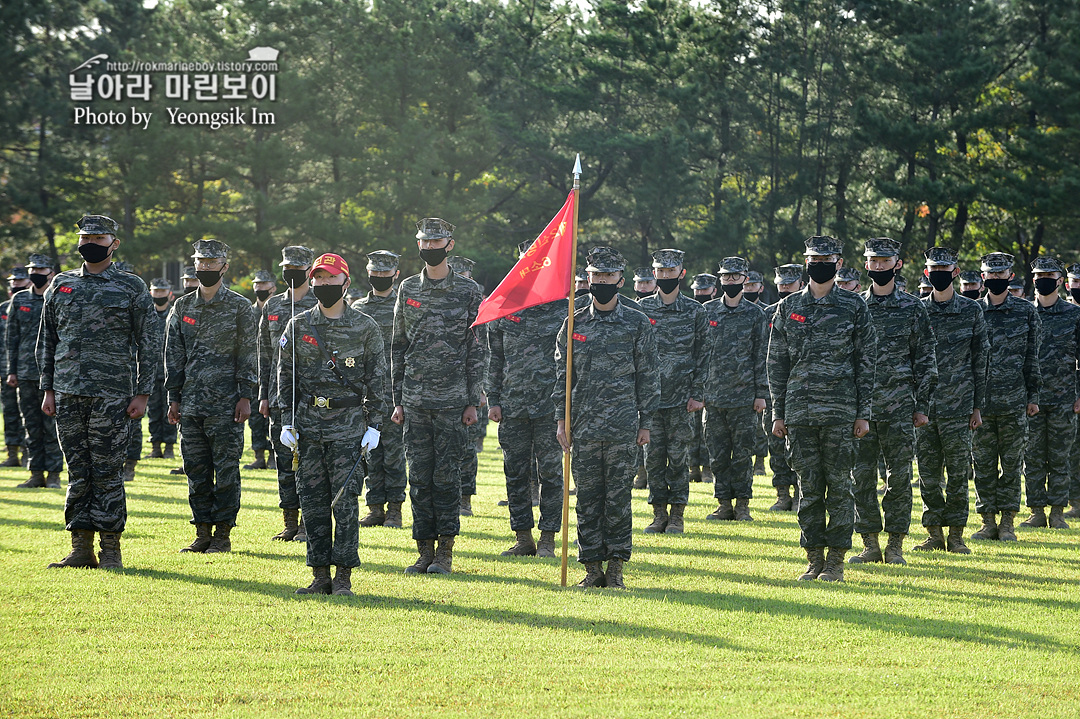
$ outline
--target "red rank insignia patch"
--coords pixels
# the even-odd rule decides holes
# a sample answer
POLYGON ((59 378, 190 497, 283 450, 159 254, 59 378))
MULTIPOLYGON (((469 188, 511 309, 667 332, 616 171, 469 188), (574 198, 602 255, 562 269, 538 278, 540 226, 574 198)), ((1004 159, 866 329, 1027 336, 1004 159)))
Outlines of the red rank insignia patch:
POLYGON ((410 306, 418 308, 421 307, 421 303, 414 299, 410 298, 406 300, 406 304, 410 306))
POLYGON ((182 321, 190 325, 195 325, 197 321, 193 318, 187 316, 183 316, 182 321))
POLYGON ((586 336, 583 335, 578 333, 574 333, 572 336, 573 339, 577 341, 584 342, 586 341, 586 336))
POLYGON ((315 346, 318 346, 318 343, 316 339, 310 335, 306 334, 302 336, 302 341, 306 342, 315 346))
POLYGON ((279 315, 275 314, 273 315, 268 315, 268 320, 271 321, 276 321, 279 319, 279 315))
POLYGON ((793 312, 790 316, 790 319, 794 320, 801 323, 806 323, 806 317, 802 315, 793 312))
POLYGON ((507 318, 508 319, 516 323, 520 323, 521 322, 521 318, 515 315, 508 315, 507 318))
POLYGON ((715 327, 717 327, 719 323, 715 320, 709 320, 709 322, 710 326, 715 327))
POLYGON ((62 286, 58 288, 59 293, 60 292, 69 294, 73 292, 73 288, 68 286, 62 286))
POLYGON ((19 309, 21 311, 25 312, 29 312, 31 311, 29 307, 24 306, 20 306, 19 309))
POLYGON ((652 318, 649 318, 650 323, 655 326, 657 324, 657 320, 652 318))

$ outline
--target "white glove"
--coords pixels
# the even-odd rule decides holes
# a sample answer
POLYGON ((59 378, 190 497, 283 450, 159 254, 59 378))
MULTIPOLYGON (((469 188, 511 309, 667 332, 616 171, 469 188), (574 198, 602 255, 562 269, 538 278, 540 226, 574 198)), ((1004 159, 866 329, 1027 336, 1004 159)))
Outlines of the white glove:
POLYGON ((375 449, 379 444, 381 434, 379 430, 369 426, 366 431, 363 437, 361 447, 362 451, 370 451, 375 449))
POLYGON ((279 439, 282 444, 292 450, 296 450, 298 443, 298 435, 294 427, 290 425, 282 427, 279 439))

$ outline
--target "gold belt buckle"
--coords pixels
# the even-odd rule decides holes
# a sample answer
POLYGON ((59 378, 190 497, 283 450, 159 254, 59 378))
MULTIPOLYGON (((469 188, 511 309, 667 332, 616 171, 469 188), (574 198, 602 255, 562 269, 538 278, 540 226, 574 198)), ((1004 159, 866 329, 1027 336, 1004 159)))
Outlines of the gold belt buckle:
POLYGON ((320 408, 328 408, 330 403, 330 398, 325 397, 317 396, 315 401, 315 405, 320 408))

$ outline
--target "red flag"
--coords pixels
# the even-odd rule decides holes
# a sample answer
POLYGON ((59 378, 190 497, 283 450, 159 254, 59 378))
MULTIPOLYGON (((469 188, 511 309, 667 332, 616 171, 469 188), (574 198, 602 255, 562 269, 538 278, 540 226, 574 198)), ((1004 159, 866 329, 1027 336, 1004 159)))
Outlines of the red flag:
POLYGON ((561 299, 566 300, 571 290, 572 259, 575 245, 574 229, 574 193, 571 192, 562 208, 490 296, 481 303, 474 326, 490 322, 526 308, 561 299))

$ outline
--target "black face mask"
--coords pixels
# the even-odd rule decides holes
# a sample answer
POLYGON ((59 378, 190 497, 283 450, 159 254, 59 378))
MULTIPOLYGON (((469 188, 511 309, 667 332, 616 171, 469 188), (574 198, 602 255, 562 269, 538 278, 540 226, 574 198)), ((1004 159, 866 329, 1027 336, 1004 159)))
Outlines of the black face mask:
POLYGON ((344 284, 340 285, 315 285, 312 289, 315 296, 321 305, 328 308, 334 305, 343 297, 345 290, 344 284))
POLYGON ((1058 281, 1056 278, 1038 278, 1034 280, 1034 284, 1036 291, 1039 295, 1047 296, 1052 295, 1057 293, 1058 281))
POLYGON ((192 292, 197 288, 195 287, 186 287, 182 290, 184 295, 188 294, 192 292))
POLYGON ((657 279, 656 281, 658 289, 665 294, 669 294, 678 288, 680 285, 681 280, 678 278, 672 278, 668 279, 657 279))
POLYGON ((163 297, 153 297, 152 299, 156 306, 160 307, 164 307, 169 301, 169 296, 163 297))
POLYGON ((590 294, 590 288, 580 288, 575 290, 575 297, 585 296, 590 294))
POLYGON ((642 291, 635 290, 635 295, 636 293, 638 300, 651 295, 656 293, 654 291, 650 292, 642 291))
POLYGON ((921 298, 927 297, 932 293, 932 288, 920 287, 919 294, 921 298))
POLYGON ((885 286, 895 279, 895 270, 886 270, 882 271, 868 270, 868 274, 874 283, 879 286, 885 286))
POLYGON ((204 287, 212 287, 222 280, 223 271, 195 271, 200 284, 204 287))
POLYGON ((615 284, 590 284, 589 290, 591 294, 600 305, 606 304, 612 300, 618 292, 618 286, 615 284))
POLYGON ((1007 292, 1010 280, 998 278, 996 279, 984 279, 984 286, 987 290, 989 294, 998 295, 1007 292))
POLYGON ((48 283, 50 279, 50 275, 31 274, 29 276, 30 280, 35 287, 39 289, 45 287, 48 283))
POLYGON ((965 290, 961 292, 962 296, 975 300, 980 299, 981 291, 977 289, 973 289, 971 290, 965 290))
POLYGON ((742 290, 743 285, 739 284, 722 284, 722 288, 724 293, 727 297, 732 298, 736 297, 742 290))
POLYGON ((256 290, 255 293, 257 299, 261 302, 267 300, 271 293, 271 290, 256 290))
POLYGON ((818 284, 822 284, 830 281, 835 277, 837 270, 837 262, 810 262, 807 271, 811 279, 818 284))
POLYGON ((428 266, 439 266, 446 258, 448 253, 446 247, 434 249, 420 249, 419 252, 420 256, 428 266))
POLYGON ((778 291, 778 295, 781 300, 795 293, 792 292, 786 291, 785 291, 778 291))
POLYGON ((760 295, 760 292, 745 292, 744 290, 743 297, 752 303, 757 301, 760 295))
POLYGON ((951 286, 953 281, 953 275, 952 271, 946 270, 930 270, 927 276, 930 283, 934 289, 940 292, 951 286))
POLYGON ((304 284, 307 280, 307 274, 306 270, 298 269, 285 269, 282 274, 283 280, 287 286, 294 289, 304 284))
POLYGON ((87 263, 94 264, 105 261, 110 255, 111 245, 104 246, 89 242, 79 246, 77 249, 87 263))
POLYGON ((700 303, 704 303, 709 301, 714 297, 710 294, 695 293, 694 299, 700 303))
POLYGON ((369 283, 374 290, 380 292, 387 291, 392 287, 394 278, 392 276, 388 277, 369 277, 369 283))
POLYGON ((1080 304, 1080 288, 1069 288, 1069 293, 1072 298, 1076 303, 1080 304))

